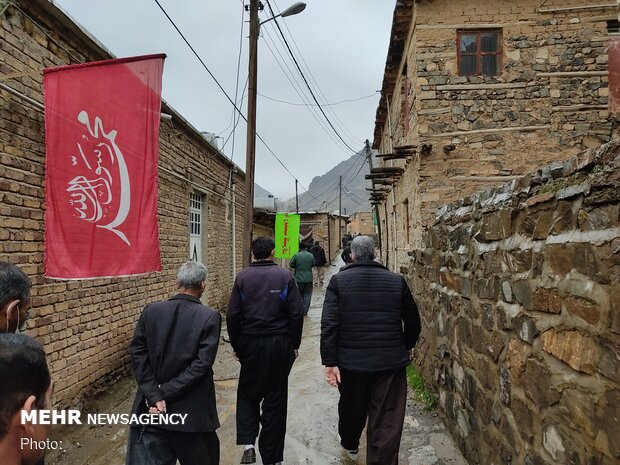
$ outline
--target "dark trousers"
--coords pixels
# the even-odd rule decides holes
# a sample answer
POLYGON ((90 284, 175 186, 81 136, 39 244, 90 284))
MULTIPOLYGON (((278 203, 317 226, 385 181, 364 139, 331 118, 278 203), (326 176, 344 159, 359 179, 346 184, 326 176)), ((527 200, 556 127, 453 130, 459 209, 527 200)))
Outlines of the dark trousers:
POLYGON ((256 337, 242 336, 239 345, 238 355, 241 365, 237 396, 236 422, 237 426, 237 444, 253 444, 260 432, 258 447, 264 465, 283 461, 284 444, 286 431, 287 410, 288 376, 295 358, 293 347, 289 335, 276 335, 274 336, 256 337))
POLYGON ((141 428, 130 428, 126 461, 126 465, 175 465, 178 460, 181 465, 219 465, 220 447, 219 440, 215 432, 176 432, 150 428, 142 432, 141 428))
POLYGON ((307 283, 301 283, 297 283, 302 298, 304 311, 304 316, 308 313, 311 301, 312 294, 313 290, 313 282, 307 283))
POLYGON ((345 449, 352 450, 358 449, 361 434, 368 418, 367 433, 367 465, 397 465, 400 444, 404 421, 407 391, 406 374, 404 368, 394 372, 375 374, 365 374, 352 372, 341 369, 340 398, 338 407, 339 413, 339 421, 338 428, 342 445, 345 449))

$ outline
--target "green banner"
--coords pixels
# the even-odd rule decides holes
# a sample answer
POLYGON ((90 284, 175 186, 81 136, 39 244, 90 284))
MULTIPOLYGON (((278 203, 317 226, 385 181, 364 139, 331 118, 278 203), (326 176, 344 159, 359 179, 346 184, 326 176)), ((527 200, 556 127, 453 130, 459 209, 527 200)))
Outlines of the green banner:
POLYGON ((275 258, 290 258, 299 251, 300 216, 296 214, 276 213, 275 230, 275 258))

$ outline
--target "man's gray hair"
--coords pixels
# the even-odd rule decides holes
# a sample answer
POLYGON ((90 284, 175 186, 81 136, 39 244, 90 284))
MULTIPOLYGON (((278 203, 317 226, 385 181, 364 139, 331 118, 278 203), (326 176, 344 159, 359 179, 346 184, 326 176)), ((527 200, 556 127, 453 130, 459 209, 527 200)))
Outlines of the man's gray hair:
POLYGON ((351 243, 350 248, 355 261, 372 261, 375 257, 375 247, 374 242, 372 238, 368 236, 356 236, 351 243))
POLYGON ((179 268, 177 276, 177 281, 179 288, 192 289, 200 289, 203 281, 205 281, 207 277, 207 267, 202 263, 194 261, 188 261, 179 268))

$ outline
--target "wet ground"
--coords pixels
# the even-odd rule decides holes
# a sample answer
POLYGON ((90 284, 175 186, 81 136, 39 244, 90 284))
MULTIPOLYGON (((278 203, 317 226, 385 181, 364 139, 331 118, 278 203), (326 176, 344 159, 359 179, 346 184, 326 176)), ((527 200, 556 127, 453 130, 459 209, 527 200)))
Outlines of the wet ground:
MULTIPOLYGON (((315 286, 310 311, 305 320, 303 340, 289 379, 289 412, 284 463, 293 465, 310 464, 316 465, 365 463, 365 444, 362 440, 359 462, 354 462, 343 454, 336 433, 338 392, 324 381, 324 370, 320 362, 319 348, 320 320, 324 289, 315 286)), ((62 440, 62 449, 48 453, 47 464, 94 465, 124 465, 127 430, 125 426, 65 426, 52 434, 52 439, 62 440)), ((400 463, 408 465, 467 465, 465 461, 448 434, 437 413, 424 411, 421 407, 409 401, 400 453, 400 463)), ((221 425, 218 433, 221 443, 221 465, 238 464, 243 450, 235 444, 235 405, 236 389, 239 367, 232 355, 231 346, 222 339, 214 368, 218 408, 221 425)), ((104 413, 126 413, 130 411, 135 387, 132 377, 128 376, 116 383, 101 397, 88 403, 84 410, 89 412, 98 411, 104 413)), ((332 267, 326 278, 335 271, 339 268, 332 267)), ((262 463, 259 457, 257 463, 262 463)))

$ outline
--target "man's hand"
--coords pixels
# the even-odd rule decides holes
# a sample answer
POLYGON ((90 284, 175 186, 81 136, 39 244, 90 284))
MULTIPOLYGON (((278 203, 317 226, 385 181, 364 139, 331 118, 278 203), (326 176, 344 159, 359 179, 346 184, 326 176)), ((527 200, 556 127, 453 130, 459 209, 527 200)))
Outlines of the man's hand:
POLYGON ((299 356, 299 350, 297 349, 295 349, 294 352, 295 359, 297 359, 299 356))
POLYGON ((338 387, 338 385, 341 381, 341 379, 340 372, 338 367, 325 367, 325 379, 328 383, 330 385, 334 387, 338 387))
POLYGON ((157 402, 155 406, 159 412, 160 413, 166 413, 167 409, 166 402, 165 400, 161 400, 157 402))
POLYGON ((236 353, 237 352, 233 352, 233 356, 236 361, 239 362, 239 359, 236 353))
POLYGON ((412 362, 414 358, 414 350, 412 349, 411 348, 408 352, 409 361, 412 362))
POLYGON ((156 402, 155 406, 151 406, 149 409, 149 413, 152 414, 157 414, 166 413, 166 404, 165 400, 161 400, 157 402, 156 402))

